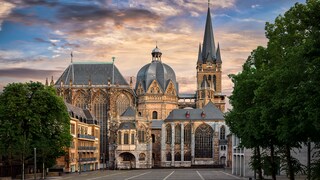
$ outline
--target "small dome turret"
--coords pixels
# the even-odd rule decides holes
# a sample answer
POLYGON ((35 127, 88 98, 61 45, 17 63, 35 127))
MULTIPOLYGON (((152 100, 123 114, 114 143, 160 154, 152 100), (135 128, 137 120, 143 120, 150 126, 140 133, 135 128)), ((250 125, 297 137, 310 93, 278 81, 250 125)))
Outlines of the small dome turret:
POLYGON ((152 61, 161 61, 161 57, 162 53, 158 47, 156 46, 157 47, 153 49, 151 55, 152 53, 152 61))

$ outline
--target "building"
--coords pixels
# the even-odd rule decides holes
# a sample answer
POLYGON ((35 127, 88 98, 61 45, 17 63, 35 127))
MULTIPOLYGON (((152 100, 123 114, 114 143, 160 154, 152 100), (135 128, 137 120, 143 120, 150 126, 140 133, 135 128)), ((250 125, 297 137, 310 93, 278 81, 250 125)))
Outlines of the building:
POLYGON ((69 172, 90 171, 99 169, 100 147, 100 127, 97 121, 94 116, 92 116, 89 110, 76 107, 68 103, 65 103, 67 107, 70 118, 70 131, 72 136, 72 140, 70 148, 68 148, 66 156, 60 157, 57 161, 57 167, 63 168, 65 172, 69 172))
POLYGON ((228 145, 227 135, 229 134, 229 129, 225 124, 223 113, 225 109, 225 96, 222 91, 222 61, 219 44, 216 48, 212 26, 210 8, 208 7, 203 43, 199 48, 198 56, 195 55, 195 62, 197 73, 197 88, 193 94, 179 94, 179 85, 176 79, 175 72, 162 58, 162 51, 156 46, 151 53, 151 62, 145 65, 138 71, 134 88, 131 80, 127 83, 114 63, 71 63, 57 81, 55 85, 59 94, 67 102, 79 108, 88 110, 99 120, 101 139, 100 150, 101 164, 107 162, 110 167, 123 169, 161 167, 172 167, 206 165, 211 166, 218 165, 220 166, 230 164, 228 145))

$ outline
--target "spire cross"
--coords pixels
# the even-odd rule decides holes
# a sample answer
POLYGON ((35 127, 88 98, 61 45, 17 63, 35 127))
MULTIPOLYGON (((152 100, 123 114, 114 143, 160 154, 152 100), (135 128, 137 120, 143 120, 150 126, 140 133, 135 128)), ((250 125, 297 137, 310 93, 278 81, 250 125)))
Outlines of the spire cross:
POLYGON ((208 7, 210 7, 210 0, 208 0, 208 7))

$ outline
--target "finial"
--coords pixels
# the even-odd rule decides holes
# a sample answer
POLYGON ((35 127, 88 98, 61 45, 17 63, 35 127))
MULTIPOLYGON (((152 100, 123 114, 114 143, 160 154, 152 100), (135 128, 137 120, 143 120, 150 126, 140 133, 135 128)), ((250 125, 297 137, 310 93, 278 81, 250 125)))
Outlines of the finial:
POLYGON ((55 84, 54 83, 53 77, 52 75, 50 84, 51 86, 55 84))
POLYGON ((210 6, 210 0, 208 0, 208 9, 210 6))
POLYGON ((70 53, 71 59, 71 63, 73 63, 73 52, 71 50, 71 55, 70 53))
POLYGON ((112 57, 113 64, 114 64, 115 58, 116 57, 112 57))
POLYGON ((158 48, 157 45, 157 40, 156 43, 156 48, 158 48))
POLYGON ((48 86, 48 78, 46 78, 46 80, 45 85, 48 86))

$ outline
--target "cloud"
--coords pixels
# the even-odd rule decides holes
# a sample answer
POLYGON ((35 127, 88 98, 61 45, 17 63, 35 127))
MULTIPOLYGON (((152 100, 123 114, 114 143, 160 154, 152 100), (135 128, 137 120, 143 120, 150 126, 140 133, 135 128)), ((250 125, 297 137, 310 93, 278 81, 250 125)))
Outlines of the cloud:
POLYGON ((45 79, 45 78, 55 74, 60 74, 63 72, 59 70, 43 70, 39 69, 21 68, 8 68, 6 69, 0 69, 0 77, 5 78, 20 78, 41 79, 45 79))
POLYGON ((258 4, 255 4, 251 5, 251 8, 256 9, 254 8, 258 8, 262 7, 258 4))
POLYGON ((4 1, 0 2, 0 30, 1 32, 3 20, 10 14, 12 10, 15 6, 14 4, 7 2, 4 1))

